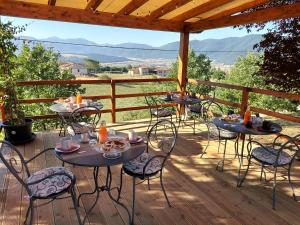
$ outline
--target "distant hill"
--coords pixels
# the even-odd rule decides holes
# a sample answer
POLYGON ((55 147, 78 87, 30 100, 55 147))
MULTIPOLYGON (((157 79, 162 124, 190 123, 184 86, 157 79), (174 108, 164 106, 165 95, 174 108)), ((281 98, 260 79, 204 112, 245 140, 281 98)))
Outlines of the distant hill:
MULTIPOLYGON (((133 59, 154 59, 158 58, 167 59, 176 59, 178 52, 176 51, 157 51, 157 49, 172 50, 178 50, 179 46, 179 42, 174 42, 158 47, 154 47, 145 44, 129 43, 124 43, 115 45, 107 44, 100 44, 84 39, 63 39, 56 37, 51 37, 44 39, 38 39, 41 41, 45 41, 50 43, 42 43, 47 47, 53 48, 61 53, 63 61, 68 61, 80 62, 85 58, 92 58, 101 62, 120 62, 129 61, 133 59), (95 47, 95 45, 104 46, 110 46, 108 47, 95 47), (61 43, 72 43, 75 45, 65 44, 61 43), (145 50, 136 49, 138 48, 141 48, 145 50)), ((249 51, 253 51, 253 46, 262 39, 261 35, 249 35, 242 37, 233 37, 220 39, 192 40, 190 42, 190 47, 197 51, 207 54, 215 63, 233 64, 238 56, 245 56, 249 51)), ((39 40, 31 37, 23 37, 21 38, 39 40)), ((17 43, 22 43, 18 41, 17 43)))

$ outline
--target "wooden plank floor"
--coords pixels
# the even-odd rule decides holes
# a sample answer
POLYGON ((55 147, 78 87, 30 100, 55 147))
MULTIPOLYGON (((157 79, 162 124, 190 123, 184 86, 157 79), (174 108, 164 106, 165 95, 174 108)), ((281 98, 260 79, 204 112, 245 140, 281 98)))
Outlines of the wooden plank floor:
MULTIPOLYGON (((231 160, 233 158, 232 143, 229 144, 226 164, 224 172, 219 172, 214 168, 222 155, 217 153, 217 145, 215 141, 211 143, 206 154, 201 160, 199 156, 207 144, 205 131, 198 131, 197 135, 193 135, 190 128, 180 129, 177 145, 171 159, 165 170, 164 183, 173 208, 168 207, 159 185, 159 180, 152 180, 151 185, 151 190, 147 190, 147 184, 137 185, 135 225, 173 225, 230 224, 300 224, 300 203, 293 201, 284 171, 280 171, 277 193, 277 211, 272 210, 271 203, 272 173, 267 173, 267 182, 259 182, 259 166, 253 166, 242 188, 236 188, 237 159, 231 160)), ((0 210, 1 214, 0 221, 1 225, 12 225, 23 224, 28 202, 25 191, 5 169, 1 163, 0 172, 0 210)), ((35 214, 34 224, 44 225, 49 224, 54 225, 72 225, 77 224, 74 208, 70 199, 66 199, 53 202, 48 205, 38 208, 35 214)), ((106 193, 103 193, 95 208, 88 218, 87 224, 115 225, 128 224, 127 214, 110 200, 106 193)), ((39 133, 35 142, 19 147, 27 159, 47 147, 52 147, 58 139, 58 135, 55 131, 39 133)), ((75 174, 77 178, 77 192, 91 191, 93 186, 92 169, 68 166, 75 174)), ((47 166, 62 165, 50 152, 32 163, 30 169, 34 171, 47 166)), ((130 128, 138 131, 143 135, 146 128, 145 120, 127 123, 121 123, 113 125, 114 129, 125 132, 130 128)), ((130 208, 132 189, 130 177, 125 176, 122 201, 130 208)), ((297 160, 293 167, 292 174, 296 189, 296 195, 300 195, 300 164, 297 160)), ((83 197, 80 210, 82 216, 92 203, 93 197, 83 197)), ((120 165, 112 168, 114 185, 119 184, 119 177, 120 165)), ((101 169, 100 182, 105 180, 105 169, 101 169)))

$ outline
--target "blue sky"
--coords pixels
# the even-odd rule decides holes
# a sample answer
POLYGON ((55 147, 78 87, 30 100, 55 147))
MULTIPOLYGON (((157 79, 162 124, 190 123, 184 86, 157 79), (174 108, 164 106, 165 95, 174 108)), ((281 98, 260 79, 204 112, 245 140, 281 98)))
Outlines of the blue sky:
MULTIPOLYGON (((81 24, 70 23, 39 20, 25 19, 9 17, 1 17, 1 20, 5 21, 9 20, 13 21, 15 25, 21 25, 28 24, 27 30, 20 35, 31 36, 37 38, 45 38, 55 36, 62 38, 84 38, 99 44, 109 43, 110 44, 117 44, 127 42, 131 42, 147 44, 158 47, 158 46, 179 40, 179 34, 172 32, 164 32, 144 30, 121 28, 104 26, 100 26, 81 24)), ((192 34, 190 38, 192 40, 196 39, 201 40, 210 38, 214 38, 218 39, 228 37, 238 37, 247 35, 247 31, 230 28, 224 28, 220 29, 209 30, 199 34, 192 34)), ((266 31, 262 31, 258 33, 263 33, 266 31)))

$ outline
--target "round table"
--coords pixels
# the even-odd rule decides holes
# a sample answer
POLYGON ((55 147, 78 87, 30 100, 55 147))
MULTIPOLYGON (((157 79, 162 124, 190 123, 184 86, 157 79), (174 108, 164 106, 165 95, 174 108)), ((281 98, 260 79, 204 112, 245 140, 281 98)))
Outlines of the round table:
POLYGON ((174 95, 176 96, 171 96, 171 98, 169 98, 165 96, 160 98, 162 100, 166 102, 173 102, 180 105, 180 106, 184 107, 185 112, 182 119, 181 115, 179 118, 178 130, 179 130, 181 122, 183 122, 185 126, 186 125, 192 127, 194 133, 195 135, 195 121, 194 119, 194 124, 193 126, 186 123, 188 116, 188 106, 201 103, 201 99, 195 97, 195 98, 189 96, 185 96, 181 97, 178 95, 174 95))
MULTIPOLYGON (((62 103, 56 103, 50 106, 50 110, 56 113, 64 113, 69 114, 73 112, 73 111, 77 109, 76 107, 72 108, 73 109, 68 108, 66 104, 62 103)), ((95 108, 101 109, 103 108, 103 104, 101 103, 96 103, 89 105, 86 107, 90 106, 97 107, 95 108)))
MULTIPOLYGON (((110 166, 122 164, 134 159, 140 155, 144 152, 146 148, 146 144, 144 142, 136 144, 132 144, 127 151, 122 152, 120 157, 115 159, 108 159, 103 157, 103 153, 98 151, 87 143, 80 143, 80 149, 72 153, 65 154, 54 151, 57 158, 65 163, 78 166, 87 167, 93 167, 94 169, 93 173, 94 181, 95 186, 93 191, 88 193, 81 193, 78 198, 78 206, 80 198, 84 195, 91 195, 96 193, 96 198, 94 203, 91 208, 87 211, 86 215, 83 221, 83 225, 88 215, 95 206, 99 198, 100 192, 107 191, 110 198, 115 202, 121 206, 127 211, 129 218, 129 223, 131 220, 131 216, 129 211, 125 205, 119 201, 120 191, 118 187, 111 188, 112 176, 110 166), (99 168, 102 167, 107 167, 106 183, 104 185, 100 186, 98 182, 99 168), (111 191, 113 189, 117 189, 118 193, 118 198, 116 199, 112 196, 111 191)), ((80 141, 80 135, 76 135, 70 138, 80 141)))
MULTIPOLYGON (((213 118, 213 123, 218 127, 222 129, 237 133, 240 135, 243 135, 241 139, 242 139, 242 143, 241 152, 239 159, 239 167, 237 181, 237 185, 239 185, 240 179, 240 174, 241 168, 243 165, 244 150, 245 142, 245 135, 249 135, 250 138, 251 136, 252 135, 268 135, 280 133, 282 131, 282 127, 278 124, 272 122, 271 125, 271 129, 269 130, 263 130, 259 129, 259 126, 255 126, 255 124, 252 128, 248 128, 243 124, 242 120, 241 120, 237 122, 229 122, 221 118, 213 118)), ((248 157, 250 153, 251 152, 248 152, 248 157)))
MULTIPOLYGON (((56 113, 60 119, 61 123, 60 126, 60 130, 59 137, 61 134, 63 129, 64 131, 64 135, 62 136, 66 136, 65 135, 66 130, 65 125, 68 125, 69 122, 73 122, 70 120, 72 120, 71 116, 72 112, 78 108, 79 107, 75 107, 71 109, 67 107, 67 105, 63 103, 56 103, 50 106, 50 110, 56 113)), ((100 110, 101 109, 104 107, 102 103, 99 103, 95 102, 91 104, 88 106, 94 107, 95 107, 100 110)), ((91 110, 91 111, 95 109, 93 108, 89 109, 91 110)), ((89 110, 87 105, 87 111, 89 110)))

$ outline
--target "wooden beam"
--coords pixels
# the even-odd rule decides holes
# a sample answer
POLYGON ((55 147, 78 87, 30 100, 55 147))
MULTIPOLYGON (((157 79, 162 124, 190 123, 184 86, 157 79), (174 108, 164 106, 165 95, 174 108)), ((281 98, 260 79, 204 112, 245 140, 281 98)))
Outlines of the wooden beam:
POLYGON ((0 15, 28 18, 49 20, 69 22, 90 24, 122 27, 142 29, 156 30, 167 31, 174 31, 179 32, 183 30, 183 22, 171 22, 164 20, 149 21, 143 18, 132 16, 116 15, 112 13, 108 13, 104 12, 100 13, 95 13, 91 11, 79 9, 62 7, 58 6, 50 7, 47 5, 5 0, 1 0, 0 9, 0 15))
POLYGON ((218 7, 222 5, 233 1, 231 0, 222 0, 214 1, 216 0, 212 0, 210 1, 205 3, 197 6, 181 14, 176 16, 177 17, 172 18, 172 20, 179 21, 184 21, 199 15, 200 14, 209 11, 218 7))
POLYGON ((181 32, 180 35, 180 46, 178 58, 178 83, 177 90, 182 92, 185 91, 186 85, 188 80, 187 77, 188 56, 189 44, 189 33, 187 32, 181 32))
POLYGON ((174 0, 167 3, 155 10, 151 12, 149 16, 146 17, 151 20, 156 19, 184 5, 192 1, 193 0, 174 0))
POLYGON ((48 5, 55 6, 56 2, 56 0, 48 0, 48 5))
POLYGON ((125 7, 120 10, 117 14, 128 15, 129 15, 137 9, 143 5, 150 0, 132 0, 132 1, 128 3, 125 7))
MULTIPOLYGON (((236 7, 226 10, 223 11, 213 15, 213 16, 208 17, 205 19, 214 19, 226 16, 230 16, 236 13, 249 9, 253 8, 266 3, 271 1, 269 0, 253 0, 252 2, 248 2, 240 5, 236 7)), ((200 17, 202 16, 200 15, 199 15, 200 17)))
POLYGON ((194 32, 198 32, 204 30, 225 27, 239 25, 243 25, 251 23, 261 23, 270 21, 274 20, 291 18, 300 16, 300 3, 298 2, 293 4, 261 10, 245 14, 225 17, 223 18, 207 20, 202 20, 192 23, 190 23, 185 27, 186 31, 194 32))
POLYGON ((103 1, 104 0, 89 0, 85 8, 86 10, 90 10, 95 11, 98 7, 103 1))

